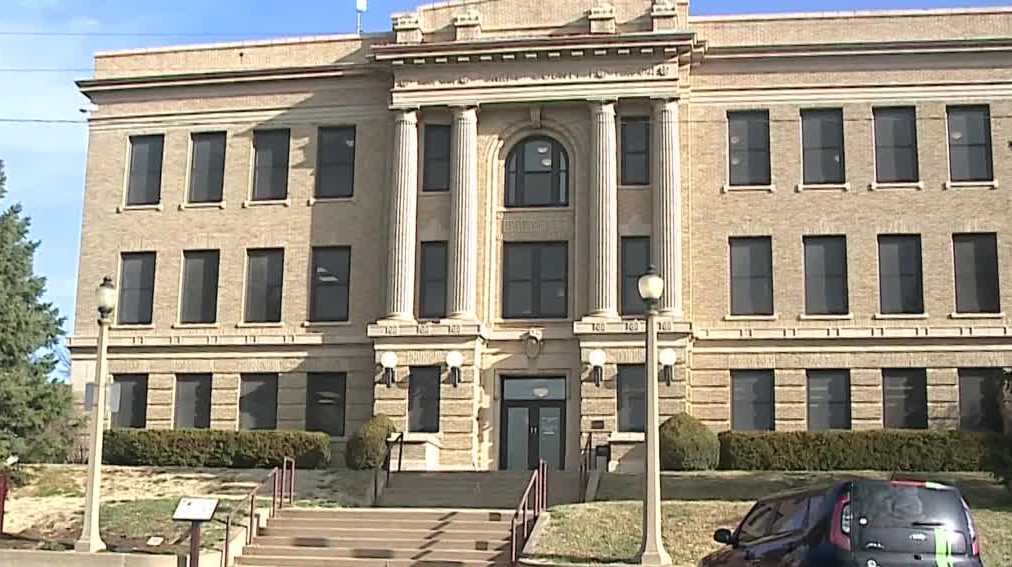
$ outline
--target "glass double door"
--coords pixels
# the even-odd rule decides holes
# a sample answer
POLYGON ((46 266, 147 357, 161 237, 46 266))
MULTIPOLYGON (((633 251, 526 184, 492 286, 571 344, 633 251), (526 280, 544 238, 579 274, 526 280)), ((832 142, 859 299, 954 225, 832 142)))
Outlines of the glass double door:
POLYGON ((565 456, 565 379, 541 379, 511 378, 504 380, 502 403, 502 424, 500 468, 504 470, 530 470, 535 468, 540 460, 545 460, 550 469, 563 469, 565 456))

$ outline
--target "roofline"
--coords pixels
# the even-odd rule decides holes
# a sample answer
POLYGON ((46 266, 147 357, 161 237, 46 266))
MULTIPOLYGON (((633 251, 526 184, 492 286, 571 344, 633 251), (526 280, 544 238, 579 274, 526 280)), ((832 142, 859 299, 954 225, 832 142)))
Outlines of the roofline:
POLYGON ((147 48, 137 48, 118 50, 97 51, 93 57, 97 58, 162 53, 227 49, 242 47, 256 47, 278 45, 284 45, 372 39, 379 39, 392 36, 392 32, 370 32, 361 34, 341 34, 306 36, 284 37, 256 40, 244 40, 229 42, 220 42, 201 44, 188 44, 147 48))
POLYGON ((984 14, 1012 14, 1012 5, 1008 6, 924 9, 841 11, 768 13, 688 16, 689 23, 729 22, 738 21, 756 21, 816 19, 863 18, 894 17, 905 17, 984 14))

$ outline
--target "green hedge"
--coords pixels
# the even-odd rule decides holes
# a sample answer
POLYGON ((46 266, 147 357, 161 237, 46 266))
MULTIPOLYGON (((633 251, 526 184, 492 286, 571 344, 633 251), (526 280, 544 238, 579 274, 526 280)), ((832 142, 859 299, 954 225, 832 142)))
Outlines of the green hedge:
POLYGON ((105 432, 104 440, 103 463, 115 465, 130 465, 241 468, 266 468, 280 465, 285 456, 294 457, 299 468, 316 468, 328 465, 330 458, 330 438, 327 434, 301 431, 255 431, 114 429, 105 432))
POLYGON ((382 465, 385 455, 389 436, 397 430, 392 420, 386 415, 380 414, 373 417, 361 426, 349 441, 346 448, 346 464, 348 468, 356 470, 372 469, 382 465))
POLYGON ((771 432, 724 432, 720 434, 720 469, 731 470, 862 470, 933 471, 985 471, 997 454, 1007 451, 999 434, 950 431, 874 430, 869 431, 771 432))
POLYGON ((683 471, 694 470, 713 470, 718 464, 720 446, 717 434, 696 418, 684 413, 673 415, 660 426, 659 444, 660 458, 662 469, 683 471))

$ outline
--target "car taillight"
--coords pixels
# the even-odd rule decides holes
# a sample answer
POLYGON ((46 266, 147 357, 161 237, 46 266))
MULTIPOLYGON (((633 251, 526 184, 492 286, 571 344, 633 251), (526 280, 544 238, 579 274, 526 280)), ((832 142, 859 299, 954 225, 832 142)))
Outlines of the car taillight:
POLYGON ((851 541, 850 537, 852 524, 852 515, 849 494, 844 494, 839 497, 834 507, 831 524, 830 541, 834 546, 847 551, 851 550, 851 541))
POLYGON ((970 511, 965 499, 961 499, 965 516, 966 518, 968 529, 968 533, 971 543, 971 548, 972 556, 979 557, 980 553, 980 550, 978 538, 974 523, 970 514, 970 511))

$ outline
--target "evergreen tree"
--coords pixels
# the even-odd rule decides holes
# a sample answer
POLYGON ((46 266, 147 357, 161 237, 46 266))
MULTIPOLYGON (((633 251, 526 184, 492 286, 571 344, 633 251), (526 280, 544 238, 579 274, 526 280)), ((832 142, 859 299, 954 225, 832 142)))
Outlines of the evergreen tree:
MULTIPOLYGON (((63 322, 55 306, 42 300, 45 289, 45 278, 33 274, 33 257, 39 243, 28 239, 30 223, 16 203, 5 210, 0 207, 0 462, 9 454, 17 454, 23 462, 40 461, 63 461, 73 446, 75 425, 69 386, 49 379, 57 361, 52 351, 62 333, 61 327, 63 322)), ((5 196, 5 178, 2 161, 0 164, 0 204, 5 196)))

